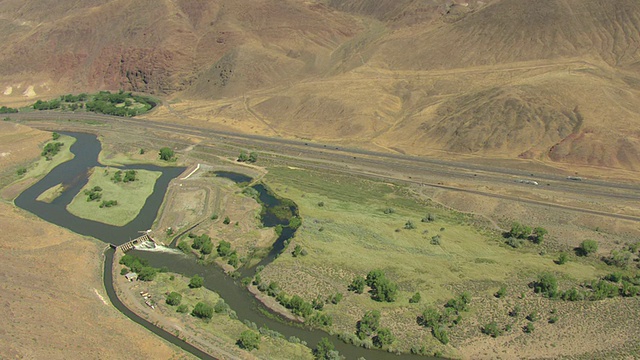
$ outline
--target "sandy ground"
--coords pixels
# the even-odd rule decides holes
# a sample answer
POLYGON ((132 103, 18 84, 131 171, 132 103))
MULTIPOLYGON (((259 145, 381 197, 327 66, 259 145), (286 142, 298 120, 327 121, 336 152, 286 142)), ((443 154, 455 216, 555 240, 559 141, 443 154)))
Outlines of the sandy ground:
POLYGON ((0 290, 2 294, 0 316, 3 320, 3 325, 0 329, 0 358, 65 359, 80 358, 137 359, 174 359, 189 358, 180 350, 154 336, 122 315, 105 301, 107 297, 102 284, 102 258, 103 244, 71 233, 59 227, 49 224, 5 203, 0 203, 0 261, 0 290))

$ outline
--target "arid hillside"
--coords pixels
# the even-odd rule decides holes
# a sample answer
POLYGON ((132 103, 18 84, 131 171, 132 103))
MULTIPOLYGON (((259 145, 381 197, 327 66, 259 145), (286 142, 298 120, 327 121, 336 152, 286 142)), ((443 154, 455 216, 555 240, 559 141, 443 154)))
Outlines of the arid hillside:
POLYGON ((490 0, 484 1, 418 0, 300 0, 134 1, 130 0, 54 2, 8 0, 0 3, 0 85, 5 95, 0 97, 2 103, 23 102, 36 97, 51 97, 64 92, 120 88, 155 94, 169 101, 149 117, 162 121, 193 122, 254 133, 326 141, 408 153, 443 156, 474 155, 490 158, 520 158, 575 165, 640 170, 640 3, 633 0, 490 0))

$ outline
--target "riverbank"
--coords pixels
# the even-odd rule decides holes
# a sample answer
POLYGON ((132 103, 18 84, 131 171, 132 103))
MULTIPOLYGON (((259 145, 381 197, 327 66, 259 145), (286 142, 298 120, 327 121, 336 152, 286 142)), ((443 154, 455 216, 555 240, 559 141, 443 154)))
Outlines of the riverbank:
POLYGON ((280 339, 263 335, 259 349, 249 352, 241 349, 234 345, 242 332, 251 328, 226 313, 214 313, 210 321, 201 320, 189 314, 196 302, 204 302, 213 306, 221 300, 220 296, 214 292, 205 288, 192 289, 188 287, 189 279, 179 274, 169 273, 161 273, 151 282, 136 281, 132 282, 126 280, 120 273, 122 266, 117 264, 124 254, 117 252, 114 258, 113 277, 113 282, 118 298, 132 311, 141 317, 217 358, 228 359, 312 359, 311 352, 309 348, 280 339), (183 314, 176 312, 176 308, 166 304, 165 299, 167 292, 175 292, 182 294, 181 304, 188 306, 188 312, 183 314), (148 300, 141 296, 141 292, 148 295, 148 300), (153 310, 146 302, 154 303, 153 310))

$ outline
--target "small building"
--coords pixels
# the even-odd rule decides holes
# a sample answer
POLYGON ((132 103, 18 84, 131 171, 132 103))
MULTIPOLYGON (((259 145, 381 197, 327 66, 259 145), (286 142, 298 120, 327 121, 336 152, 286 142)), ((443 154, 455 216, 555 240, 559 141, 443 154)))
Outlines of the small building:
POLYGON ((138 274, 133 272, 127 272, 129 273, 125 274, 125 278, 129 281, 133 281, 137 280, 138 276, 138 274))

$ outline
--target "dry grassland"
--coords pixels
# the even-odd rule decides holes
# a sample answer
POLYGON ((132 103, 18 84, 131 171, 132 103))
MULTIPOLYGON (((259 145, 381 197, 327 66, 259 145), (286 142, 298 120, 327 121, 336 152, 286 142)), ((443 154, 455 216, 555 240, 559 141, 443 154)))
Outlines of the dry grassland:
POLYGON ((102 283, 102 252, 105 244, 84 238, 35 218, 5 203, 0 203, 0 225, 3 230, 0 236, 0 273, 3 280, 0 289, 3 295, 0 313, 4 323, 0 336, 0 358, 37 358, 58 359, 81 358, 113 358, 126 359, 141 358, 174 359, 188 358, 179 350, 159 339, 123 316, 109 304, 102 283))

